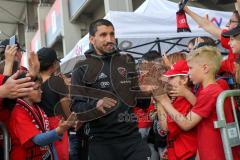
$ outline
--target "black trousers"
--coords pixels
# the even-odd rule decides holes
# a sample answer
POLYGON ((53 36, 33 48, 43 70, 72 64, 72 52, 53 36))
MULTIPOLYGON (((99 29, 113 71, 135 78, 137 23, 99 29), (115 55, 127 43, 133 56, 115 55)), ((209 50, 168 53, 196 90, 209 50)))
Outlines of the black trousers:
POLYGON ((146 142, 145 143, 142 139, 139 139, 135 140, 128 140, 117 143, 106 143, 94 142, 90 142, 89 147, 89 160, 150 160, 151 154, 150 150, 146 142))

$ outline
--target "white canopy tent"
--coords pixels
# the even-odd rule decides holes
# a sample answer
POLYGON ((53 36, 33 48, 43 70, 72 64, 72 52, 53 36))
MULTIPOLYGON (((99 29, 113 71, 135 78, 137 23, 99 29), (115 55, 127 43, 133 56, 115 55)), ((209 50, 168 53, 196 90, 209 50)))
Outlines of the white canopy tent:
MULTIPOLYGON (((115 27, 116 37, 118 40, 119 48, 128 52, 133 53, 140 53, 140 55, 146 52, 151 49, 157 50, 161 49, 162 53, 163 52, 182 50, 189 39, 189 37, 204 36, 208 35, 205 31, 198 26, 190 17, 187 17, 189 26, 190 26, 192 32, 185 32, 177 33, 176 22, 176 12, 178 9, 178 4, 176 3, 165 0, 147 0, 134 12, 125 12, 111 11, 107 14, 105 18, 111 21, 115 27)), ((73 68, 73 66, 80 56, 84 54, 85 51, 89 49, 88 35, 85 35, 76 45, 69 54, 62 59, 62 66, 63 72, 68 72, 70 68, 73 68)), ((208 14, 209 20, 217 25, 222 28, 228 23, 228 20, 231 15, 231 12, 226 12, 204 9, 193 7, 189 7, 198 14, 203 15, 208 14)), ((139 54, 132 54, 136 57, 139 57, 139 54)))

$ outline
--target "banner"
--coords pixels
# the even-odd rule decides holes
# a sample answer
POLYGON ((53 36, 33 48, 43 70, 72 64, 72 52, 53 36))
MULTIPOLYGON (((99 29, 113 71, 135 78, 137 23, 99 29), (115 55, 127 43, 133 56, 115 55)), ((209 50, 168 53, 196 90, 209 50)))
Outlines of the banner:
POLYGON ((60 1, 58 0, 56 0, 49 12, 45 19, 45 23, 46 39, 47 46, 50 47, 52 46, 58 37, 59 36, 61 35, 61 30, 62 26, 61 19, 60 5, 60 1))
POLYGON ((31 42, 31 51, 37 52, 41 47, 40 38, 40 31, 38 30, 34 36, 31 42))

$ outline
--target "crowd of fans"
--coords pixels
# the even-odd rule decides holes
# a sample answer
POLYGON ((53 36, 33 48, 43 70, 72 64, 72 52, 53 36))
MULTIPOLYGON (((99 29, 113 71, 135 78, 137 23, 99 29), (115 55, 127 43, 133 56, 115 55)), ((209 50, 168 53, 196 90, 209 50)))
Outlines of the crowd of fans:
MULTIPOLYGON (((196 159, 205 160, 224 160, 225 158, 222 141, 219 129, 215 129, 213 123, 217 120, 216 107, 216 101, 219 94, 224 90, 239 89, 240 75, 240 17, 238 12, 234 11, 225 29, 220 29, 207 19, 195 13, 185 6, 184 11, 201 27, 213 37, 196 37, 188 42, 186 51, 181 51, 162 55, 156 51, 150 51, 142 56, 141 61, 133 67, 127 67, 130 62, 135 63, 131 55, 124 55, 116 51, 116 44, 114 26, 108 20, 100 19, 93 22, 89 28, 89 39, 92 46, 85 54, 87 60, 77 63, 70 75, 62 74, 56 52, 50 48, 42 48, 36 53, 32 52, 28 53, 28 68, 21 66, 21 49, 18 44, 10 46, 8 40, 2 41, 0 45, 1 58, 0 93, 0 121, 4 123, 8 130, 11 140, 10 159, 20 159, 89 160, 151 160, 192 160, 196 159), (131 69, 135 70, 139 75, 130 77, 138 80, 133 85, 128 82, 126 73, 131 69), (220 40, 222 46, 228 50, 228 54, 224 59, 217 47, 214 38, 220 40), (138 88, 145 97, 140 100, 135 98, 135 93, 131 92, 131 87, 136 87, 136 83, 138 88), (89 116, 95 116, 95 120, 87 121, 79 121, 82 113, 89 112, 89 116), (134 115, 130 120, 121 116, 134 115), (105 96, 111 94, 115 95, 111 97, 105 96)), ((224 106, 226 121, 229 123, 234 121, 230 99, 226 99, 224 106)), ((232 150, 234 160, 240 159, 240 146, 235 146, 232 150)), ((0 137, 0 159, 4 158, 3 153, 2 137, 0 137)), ((240 114, 240 105, 238 97, 236 97, 236 111, 240 114)))

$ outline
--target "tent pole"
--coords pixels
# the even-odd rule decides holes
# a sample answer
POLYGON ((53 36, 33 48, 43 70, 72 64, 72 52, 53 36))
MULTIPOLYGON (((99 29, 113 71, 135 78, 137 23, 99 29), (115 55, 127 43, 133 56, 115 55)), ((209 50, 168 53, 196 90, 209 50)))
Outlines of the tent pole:
POLYGON ((160 39, 158 38, 157 37, 156 41, 158 49, 158 51, 162 57, 160 42, 160 39))

